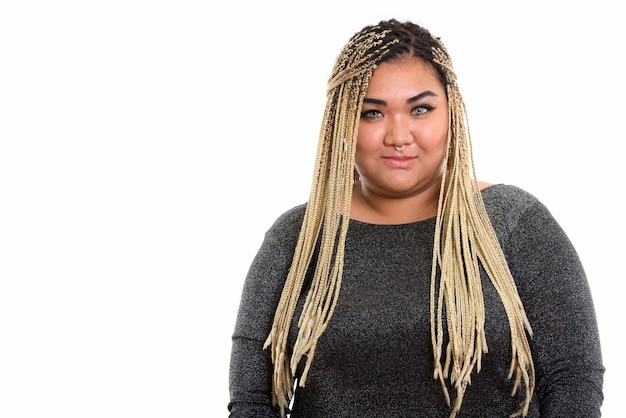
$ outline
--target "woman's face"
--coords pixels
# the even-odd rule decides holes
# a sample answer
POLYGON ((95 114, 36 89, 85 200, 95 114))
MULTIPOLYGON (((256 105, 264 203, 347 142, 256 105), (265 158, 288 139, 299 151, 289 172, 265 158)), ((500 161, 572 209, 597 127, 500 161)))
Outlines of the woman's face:
POLYGON ((448 127, 448 106, 444 88, 437 75, 436 70, 422 59, 411 57, 395 62, 385 62, 379 65, 372 75, 365 97, 360 120, 355 161, 355 167, 360 177, 361 187, 364 192, 395 198, 414 195, 430 188, 439 187, 443 170, 443 163, 446 150, 448 127), (403 147, 400 152, 396 148, 403 147))

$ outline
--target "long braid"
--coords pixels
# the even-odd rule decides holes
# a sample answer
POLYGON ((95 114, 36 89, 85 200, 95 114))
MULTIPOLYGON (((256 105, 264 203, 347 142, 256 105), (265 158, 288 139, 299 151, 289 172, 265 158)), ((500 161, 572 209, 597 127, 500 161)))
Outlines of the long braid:
POLYGON ((435 245, 431 281, 431 332, 435 362, 434 377, 440 380, 446 399, 450 403, 445 379, 449 377, 456 390, 456 395, 451 418, 459 411, 465 391, 471 380, 471 374, 475 367, 480 372, 482 354, 488 351, 484 328, 485 312, 479 268, 479 261, 500 296, 508 318, 511 332, 512 358, 509 377, 516 376, 512 394, 516 392, 523 378, 525 386, 525 399, 519 411, 512 416, 526 415, 534 390, 534 367, 527 335, 533 335, 513 278, 488 216, 476 181, 466 109, 459 90, 455 74, 445 47, 437 39, 438 45, 433 48, 433 61, 441 67, 445 75, 450 119, 447 165, 442 182, 435 234, 435 245), (443 312, 445 308, 449 341, 446 350, 446 357, 443 369, 441 363, 443 340, 443 312))
POLYGON ((293 396, 296 372, 304 357, 306 361, 297 384, 304 386, 312 363, 317 343, 333 314, 339 295, 343 270, 344 253, 354 178, 354 163, 361 107, 372 73, 380 62, 414 54, 433 64, 446 87, 450 117, 447 154, 437 213, 431 282, 431 332, 434 356, 434 378, 440 380, 446 400, 450 404, 446 378, 455 386, 456 394, 451 417, 458 412, 473 369, 480 370, 482 352, 487 352, 484 324, 485 313, 479 269, 481 263, 501 298, 507 314, 511 331, 512 355, 509 378, 515 376, 513 395, 523 379, 526 390, 526 399, 517 415, 526 415, 534 387, 534 369, 526 332, 532 333, 505 258, 489 219, 476 183, 466 111, 449 57, 443 45, 426 30, 415 25, 392 20, 368 27, 353 36, 337 59, 328 83, 327 102, 319 138, 313 182, 294 256, 265 346, 271 348, 271 357, 274 365, 273 386, 273 402, 280 407, 282 417, 293 396), (292 352, 288 349, 288 337, 297 303, 301 295, 317 243, 319 251, 311 283, 298 324, 298 333, 292 352), (442 358, 444 335, 443 319, 446 315, 448 342, 443 367, 442 358))
POLYGON ((344 251, 354 179, 353 163, 355 154, 359 120, 355 115, 359 115, 368 83, 377 63, 388 50, 388 45, 382 41, 387 32, 378 30, 364 33, 348 43, 339 57, 328 84, 328 98, 319 139, 313 183, 294 257, 275 315, 273 326, 264 347, 271 346, 274 367, 273 388, 273 401, 280 407, 282 416, 293 395, 293 389, 295 372, 303 357, 307 357, 305 366, 298 384, 304 387, 318 339, 325 329, 333 313, 338 298, 343 270, 344 251), (304 281, 317 241, 320 240, 319 254, 311 286, 298 322, 298 335, 291 355, 287 348, 287 339, 294 312, 302 291, 304 281))

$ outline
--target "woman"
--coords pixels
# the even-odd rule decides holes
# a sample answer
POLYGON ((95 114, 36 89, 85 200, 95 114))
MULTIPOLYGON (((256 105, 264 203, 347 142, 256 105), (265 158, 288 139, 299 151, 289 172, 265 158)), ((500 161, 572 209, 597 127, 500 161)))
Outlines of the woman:
POLYGON ((233 338, 229 408, 232 417, 275 417, 290 413, 292 417, 456 417, 600 417, 603 369, 594 307, 584 272, 570 241, 545 207, 530 194, 513 186, 475 181, 465 110, 449 55, 440 40, 418 25, 390 20, 363 29, 352 37, 336 61, 328 87, 328 99, 321 131, 313 185, 308 203, 287 211, 271 226, 246 278, 233 338))

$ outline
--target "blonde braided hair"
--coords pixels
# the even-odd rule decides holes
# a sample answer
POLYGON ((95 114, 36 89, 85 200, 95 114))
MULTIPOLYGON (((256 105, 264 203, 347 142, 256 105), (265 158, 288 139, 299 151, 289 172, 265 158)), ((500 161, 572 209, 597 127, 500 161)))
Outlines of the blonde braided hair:
POLYGON ((379 63, 411 55, 422 57, 437 70, 446 89, 449 110, 448 147, 437 212, 431 283, 431 333, 434 356, 434 378, 440 381, 447 403, 451 405, 446 379, 456 388, 456 395, 450 417, 454 417, 459 410, 473 370, 480 371, 482 353, 487 352, 484 324, 485 313, 479 269, 482 265, 500 296, 509 320, 511 333, 512 355, 509 378, 515 376, 513 395, 524 380, 526 398, 519 411, 512 416, 526 415, 534 389, 535 374, 527 336, 532 333, 514 281, 486 211, 476 182, 466 110, 449 56, 443 44, 423 28, 409 22, 401 23, 393 19, 363 29, 351 38, 337 59, 328 83, 327 100, 319 141, 312 187, 294 256, 265 346, 271 348, 271 357, 274 365, 273 386, 273 402, 280 407, 282 417, 294 394, 295 374, 305 356, 306 360, 298 381, 299 386, 304 386, 314 355, 317 343, 331 318, 338 299, 342 279, 344 254, 354 179, 354 163, 361 108, 370 78, 379 63), (317 245, 319 251, 311 283, 298 324, 298 334, 291 353, 287 343, 293 317, 317 245), (444 334, 443 319, 445 311, 448 339, 444 365, 442 361, 444 334))

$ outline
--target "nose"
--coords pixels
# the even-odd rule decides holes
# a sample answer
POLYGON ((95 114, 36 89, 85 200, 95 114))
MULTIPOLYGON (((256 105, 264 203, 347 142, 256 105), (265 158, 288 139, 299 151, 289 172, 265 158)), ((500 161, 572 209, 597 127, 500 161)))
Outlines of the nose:
POLYGON ((384 142, 387 145, 397 147, 403 147, 413 142, 414 139, 411 133, 410 125, 407 120, 403 117, 398 117, 393 119, 388 122, 389 123, 384 142))

